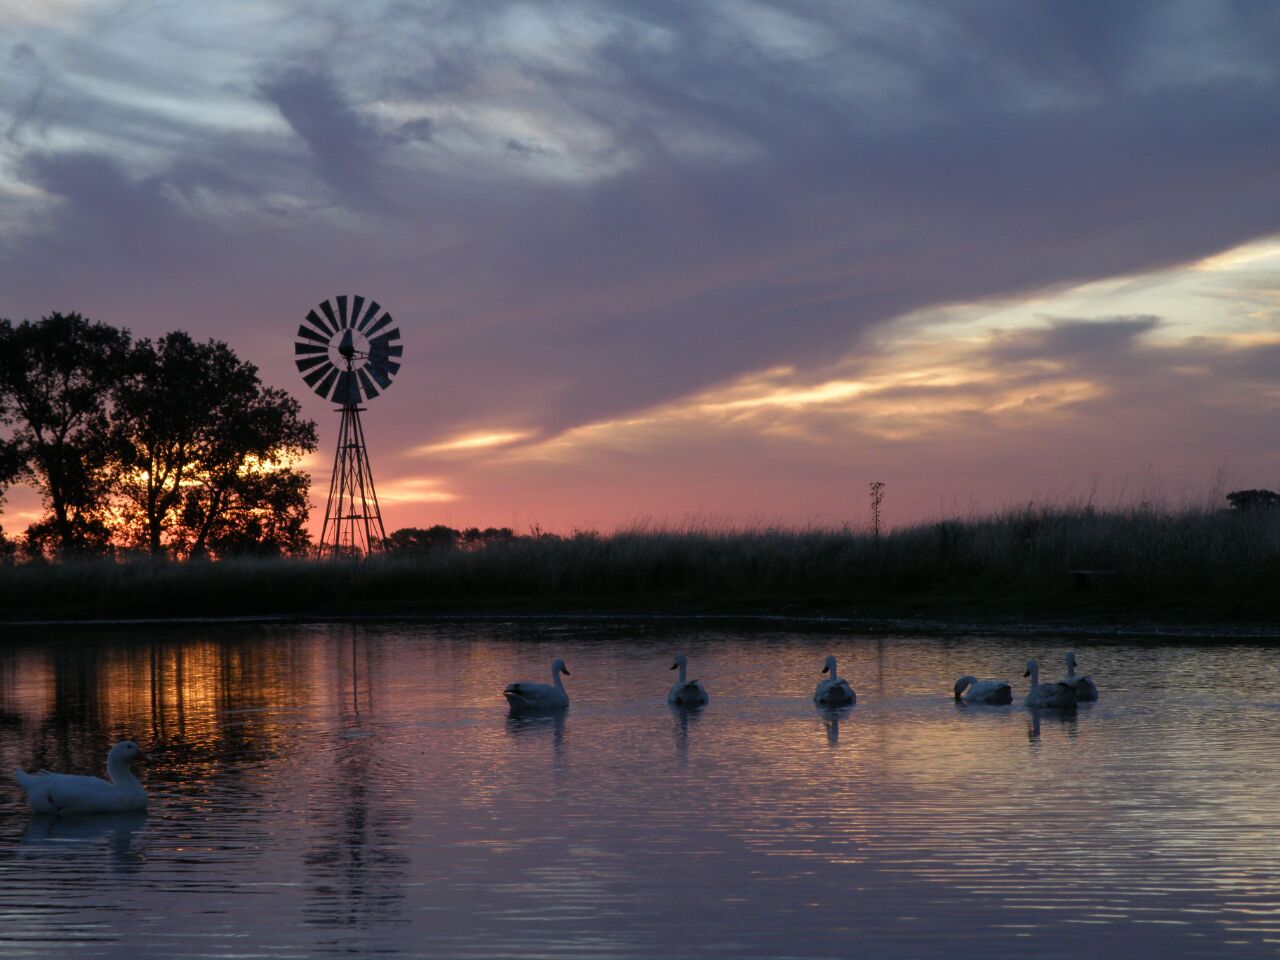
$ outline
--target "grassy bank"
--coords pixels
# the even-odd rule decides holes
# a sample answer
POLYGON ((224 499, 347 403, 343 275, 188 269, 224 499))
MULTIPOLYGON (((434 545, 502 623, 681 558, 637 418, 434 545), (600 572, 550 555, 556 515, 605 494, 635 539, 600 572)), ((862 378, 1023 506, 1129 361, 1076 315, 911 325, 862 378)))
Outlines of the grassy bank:
POLYGON ((971 520, 924 524, 881 536, 846 530, 637 531, 563 538, 525 538, 473 550, 443 549, 358 563, 285 560, 177 564, 152 562, 23 564, 0 569, 0 617, 7 619, 275 615, 323 616, 517 612, 751 613, 971 617, 1141 618, 1155 622, 1199 620, 1280 620, 1280 510, 1235 512, 1134 510, 1036 509, 971 520))

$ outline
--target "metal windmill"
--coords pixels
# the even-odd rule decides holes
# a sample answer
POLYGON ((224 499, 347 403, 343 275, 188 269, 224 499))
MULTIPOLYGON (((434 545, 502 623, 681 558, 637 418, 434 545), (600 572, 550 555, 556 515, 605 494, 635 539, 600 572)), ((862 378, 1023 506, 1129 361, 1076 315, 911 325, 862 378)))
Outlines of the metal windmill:
POLYGON ((375 301, 341 295, 325 301, 306 315, 295 340, 296 364, 306 383, 320 396, 340 404, 341 423, 319 546, 320 556, 365 555, 381 549, 386 536, 369 463, 360 415, 366 408, 359 405, 388 388, 399 369, 403 348, 392 317, 375 301))

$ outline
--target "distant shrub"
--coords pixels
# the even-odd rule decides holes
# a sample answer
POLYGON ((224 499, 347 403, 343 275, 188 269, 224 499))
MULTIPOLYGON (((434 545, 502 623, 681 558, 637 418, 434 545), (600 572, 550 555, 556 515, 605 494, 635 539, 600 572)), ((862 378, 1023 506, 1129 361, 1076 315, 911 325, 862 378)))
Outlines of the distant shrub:
POLYGON ((387 551, 394 554, 417 553, 442 549, 454 549, 461 543, 463 536, 459 531, 450 527, 438 524, 428 528, 403 528, 393 531, 383 542, 387 551))
POLYGON ((1247 511, 1269 509, 1274 509, 1280 507, 1280 493, 1263 489, 1250 489, 1228 493, 1226 497, 1232 510, 1247 511))
POLYGON ((502 543, 509 543, 517 539, 513 529, 508 527, 498 528, 490 527, 482 529, 475 527, 465 528, 461 533, 462 545, 473 548, 502 543))

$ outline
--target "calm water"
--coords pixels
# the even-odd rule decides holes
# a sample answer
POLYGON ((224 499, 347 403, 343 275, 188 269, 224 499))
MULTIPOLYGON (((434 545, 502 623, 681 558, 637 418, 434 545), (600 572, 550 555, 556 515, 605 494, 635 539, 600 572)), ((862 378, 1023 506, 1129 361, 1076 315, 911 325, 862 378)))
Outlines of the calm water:
POLYGON ((1280 677, 1276 650, 1261 645, 1167 646, 1032 639, 862 637, 838 633, 491 624, 487 625, 223 627, 6 633, 0 661, 0 957, 655 957, 942 957, 1007 950, 1043 957, 1154 955, 1252 958, 1280 953, 1280 677), (141 774, 153 797, 148 815, 32 819, 6 771, 19 767, 100 773, 109 742, 129 735, 153 754, 141 774), (1099 683, 1102 700, 1070 717, 953 704, 949 686, 962 672, 1021 681, 1022 663, 1036 655, 1054 678, 1069 646, 1099 683), (546 680, 553 655, 567 660, 572 708, 561 718, 509 720, 500 691, 510 679, 546 680), (665 706, 671 654, 683 651, 712 696, 706 710, 683 717, 665 706), (856 707, 824 714, 808 699, 829 651, 858 691, 856 707))

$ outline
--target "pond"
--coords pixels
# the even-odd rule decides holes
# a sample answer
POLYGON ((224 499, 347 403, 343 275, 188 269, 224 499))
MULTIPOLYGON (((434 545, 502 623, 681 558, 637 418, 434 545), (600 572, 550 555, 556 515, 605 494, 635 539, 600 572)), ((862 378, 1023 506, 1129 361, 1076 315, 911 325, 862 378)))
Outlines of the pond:
POLYGON ((0 654, 0 957, 772 957, 943 957, 1004 950, 1042 957, 1157 955, 1188 957, 1274 956, 1280 946, 1280 677, 1275 650, 1264 645, 981 637, 866 636, 834 629, 536 621, 509 623, 255 625, 7 630, 0 654), (139 772, 151 795, 147 814, 33 818, 7 772, 19 768, 102 774, 106 748, 121 737, 135 738, 151 756, 139 772), (1100 700, 1066 715, 1022 709, 1024 661, 1040 657, 1045 678, 1060 677, 1068 648, 1100 686, 1100 700), (561 716, 509 718, 501 691, 511 679, 547 681, 552 657, 566 660, 571 707, 561 716), (677 713, 665 704, 673 653, 683 653, 711 696, 701 712, 677 713), (985 708, 954 703, 951 684, 965 673, 1014 681, 1015 705, 985 708), (823 712, 810 699, 826 654, 835 654, 859 698, 852 708, 823 712))

